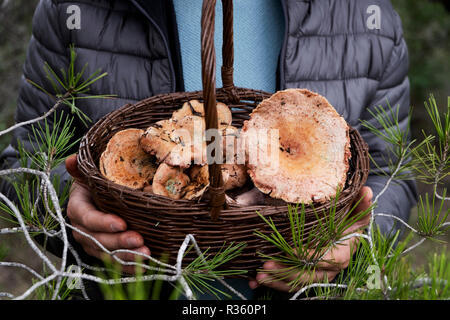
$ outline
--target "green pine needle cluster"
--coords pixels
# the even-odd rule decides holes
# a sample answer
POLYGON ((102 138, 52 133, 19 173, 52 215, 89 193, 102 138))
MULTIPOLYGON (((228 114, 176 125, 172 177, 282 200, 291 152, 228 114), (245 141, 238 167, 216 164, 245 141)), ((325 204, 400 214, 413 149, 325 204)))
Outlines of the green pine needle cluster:
POLYGON ((76 100, 82 99, 107 98, 112 98, 116 96, 111 94, 97 95, 90 95, 89 93, 91 85, 107 76, 106 72, 102 73, 100 69, 85 77, 85 72, 87 67, 86 63, 80 72, 75 71, 76 51, 73 45, 70 48, 70 57, 68 69, 60 69, 60 74, 58 75, 47 62, 44 65, 44 69, 47 79, 50 83, 53 89, 53 93, 51 93, 38 84, 29 79, 27 81, 48 95, 54 100, 59 101, 63 104, 68 106, 73 114, 77 116, 83 123, 87 127, 91 119, 78 108, 76 106, 76 100))
MULTIPOLYGON (((236 244, 232 243, 226 245, 225 242, 221 249, 214 255, 209 254, 207 250, 202 252, 202 256, 197 256, 183 271, 183 275, 191 288, 198 294, 202 294, 209 293, 218 298, 222 296, 226 298, 231 298, 230 294, 214 287, 214 281, 217 279, 222 279, 226 277, 242 275, 247 272, 244 270, 237 270, 223 269, 222 267, 232 260, 239 256, 246 245, 245 243, 236 244)), ((187 250, 186 254, 194 248, 191 245, 190 250, 187 250)))
POLYGON ((416 179, 428 184, 433 184, 435 187, 450 175, 450 98, 449 96, 446 110, 441 114, 435 98, 431 95, 428 102, 424 102, 427 113, 433 124, 434 134, 430 134, 422 130, 424 137, 423 143, 420 148, 416 148, 413 152, 413 160, 410 165, 410 169, 414 171, 416 179))

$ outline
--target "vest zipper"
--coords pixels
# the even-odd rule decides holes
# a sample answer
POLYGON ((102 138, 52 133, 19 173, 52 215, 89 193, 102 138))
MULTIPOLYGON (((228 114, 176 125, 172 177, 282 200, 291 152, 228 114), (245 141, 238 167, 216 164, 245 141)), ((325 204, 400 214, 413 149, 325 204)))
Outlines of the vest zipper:
POLYGON ((285 58, 287 47, 287 43, 289 31, 289 27, 288 14, 286 0, 280 0, 281 2, 284 15, 285 19, 285 31, 283 43, 280 55, 279 62, 279 89, 282 90, 286 89, 285 74, 284 70, 285 58))
POLYGON ((170 49, 169 51, 169 46, 165 37, 159 26, 142 7, 136 0, 131 0, 131 1, 141 12, 141 13, 145 15, 148 20, 152 23, 159 33, 162 39, 167 52, 172 81, 171 82, 172 87, 170 91, 175 92, 176 88, 176 77, 172 59, 170 49))

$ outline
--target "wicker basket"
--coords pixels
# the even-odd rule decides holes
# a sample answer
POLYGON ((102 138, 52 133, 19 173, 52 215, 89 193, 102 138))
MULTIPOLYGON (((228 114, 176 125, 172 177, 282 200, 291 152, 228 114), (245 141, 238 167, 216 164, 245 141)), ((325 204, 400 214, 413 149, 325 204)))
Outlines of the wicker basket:
MULTIPOLYGON (((232 0, 223 0, 224 22, 223 66, 222 71, 223 88, 215 89, 214 14, 216 0, 204 0, 202 18, 202 69, 203 91, 160 95, 149 98, 132 105, 128 104, 104 117, 92 126, 81 142, 78 157, 78 166, 99 210, 119 215, 126 221, 130 230, 134 230, 142 234, 153 256, 158 257, 163 254, 169 254, 169 262, 174 263, 181 244, 187 234, 193 234, 202 250, 207 250, 211 254, 217 253, 225 243, 246 243, 243 254, 222 267, 232 269, 248 270, 247 276, 252 276, 262 263, 258 253, 275 254, 278 250, 254 234, 254 230, 271 233, 269 226, 257 215, 256 210, 264 216, 272 219, 286 239, 290 239, 291 230, 287 216, 288 208, 287 203, 244 207, 234 204, 226 204, 221 175, 220 165, 213 164, 209 165, 210 174, 209 201, 172 200, 166 197, 137 191, 114 183, 106 179, 99 171, 99 158, 112 136, 119 131, 129 128, 138 128, 145 129, 157 121, 170 118, 173 112, 181 107, 184 102, 195 99, 203 101, 205 106, 206 129, 217 127, 216 100, 228 105, 232 111, 233 119, 232 125, 240 128, 251 112, 263 99, 269 98, 271 94, 260 91, 235 87, 233 83, 233 15, 232 0)), ((337 201, 337 219, 343 219, 368 176, 369 162, 367 145, 357 131, 350 128, 351 151, 350 168, 345 188, 337 201)), ((314 211, 311 205, 306 208, 306 218, 305 233, 311 232, 318 223, 316 212, 327 213, 332 203, 315 206, 314 211)), ((190 263, 197 255, 192 252, 185 255, 184 264, 190 263)))

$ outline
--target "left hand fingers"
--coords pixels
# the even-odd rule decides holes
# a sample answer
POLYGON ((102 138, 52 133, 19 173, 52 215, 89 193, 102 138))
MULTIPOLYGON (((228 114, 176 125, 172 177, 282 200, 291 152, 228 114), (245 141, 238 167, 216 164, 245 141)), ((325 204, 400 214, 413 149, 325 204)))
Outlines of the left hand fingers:
MULTIPOLYGON (((356 199, 360 202, 358 203, 353 211, 353 214, 357 214, 361 212, 366 211, 372 204, 373 192, 371 188, 367 186, 361 187, 361 189, 356 199)), ((369 223, 371 215, 369 211, 366 215, 354 223, 346 232, 353 232, 364 227, 369 223)))
POLYGON ((325 280, 331 281, 341 270, 331 270, 319 269, 308 271, 281 271, 287 268, 274 261, 267 261, 263 267, 266 272, 257 273, 256 280, 257 283, 280 291, 292 291, 297 288, 292 288, 288 283, 295 280, 298 284, 297 289, 313 282, 322 282, 325 280), (281 275, 282 279, 279 279, 281 275))
POLYGON ((334 245, 323 257, 316 265, 319 268, 324 269, 337 270, 339 271, 347 268, 350 261, 350 258, 355 252, 359 242, 359 237, 355 236, 351 238, 343 241, 338 244, 334 245))
MULTIPOLYGON (((339 242, 339 243, 334 244, 332 248, 328 250, 321 260, 317 265, 320 268, 341 270, 347 268, 349 263, 350 258, 355 252, 360 239, 358 235, 355 235, 350 238, 339 242)), ((373 191, 370 187, 365 186, 359 191, 358 199, 362 199, 353 212, 357 214, 368 209, 372 204, 373 191)), ((354 233, 361 233, 364 228, 370 223, 371 213, 369 212, 363 217, 355 222, 344 231, 342 235, 342 238, 354 233)))
MULTIPOLYGON (((349 263, 350 258, 355 252, 360 239, 358 235, 355 235, 350 238, 342 241, 332 247, 323 257, 324 261, 320 261, 317 266, 320 268, 343 269, 347 268, 349 263)), ((362 198, 362 199, 355 209, 354 213, 358 213, 367 210, 372 204, 373 193, 371 188, 366 186, 361 189, 358 197, 362 198)), ((363 217, 355 222, 344 231, 341 238, 354 233, 361 233, 364 228, 370 223, 371 213, 369 212, 363 217)))
POLYGON ((322 282, 325 280, 332 281, 340 271, 348 267, 351 255, 355 252, 359 239, 358 237, 352 237, 336 245, 332 248, 323 256, 322 260, 317 263, 315 270, 307 271, 300 271, 288 270, 286 267, 275 261, 269 261, 264 264, 263 269, 268 272, 264 272, 259 273, 254 281, 249 283, 252 288, 256 287, 256 283, 261 284, 274 289, 284 291, 292 291, 291 286, 287 283, 297 280, 299 285, 305 285, 314 282, 322 282))
MULTIPOLYGON (((269 261, 265 263, 263 267, 266 272, 259 272, 255 279, 250 280, 249 285, 254 288, 261 284, 274 289, 282 291, 292 291, 292 287, 288 283, 296 279, 299 285, 303 285, 315 282, 322 282, 327 279, 329 281, 335 278, 340 271, 348 267, 351 255, 355 252, 360 237, 354 236, 335 245, 325 254, 320 262, 317 263, 315 271, 290 271, 289 274, 285 267, 274 261, 269 261)), ((370 187, 364 186, 360 191, 357 199, 361 199, 353 213, 358 213, 367 210, 372 204, 373 191, 370 187)), ((359 232, 370 223, 371 214, 368 213, 344 231, 344 236, 353 233, 359 232)))
MULTIPOLYGON (((323 256, 322 260, 317 265, 319 268, 343 269, 347 268, 350 258, 356 250, 359 240, 359 235, 355 235, 350 238, 342 241, 336 244, 323 256)), ((373 193, 371 187, 364 186, 360 191, 357 199, 361 199, 353 212, 356 214, 367 210, 372 204, 373 193)), ((364 228, 370 223, 371 213, 369 212, 363 217, 357 221, 356 221, 343 232, 342 238, 354 233, 361 233, 364 228)))

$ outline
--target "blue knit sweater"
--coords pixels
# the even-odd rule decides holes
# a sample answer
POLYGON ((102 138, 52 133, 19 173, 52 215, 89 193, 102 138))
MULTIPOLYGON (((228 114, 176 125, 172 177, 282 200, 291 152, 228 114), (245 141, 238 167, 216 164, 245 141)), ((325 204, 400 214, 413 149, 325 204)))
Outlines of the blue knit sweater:
MULTIPOLYGON (((234 47, 235 51, 234 80, 236 86, 262 90, 270 92, 276 92, 276 73, 284 32, 284 18, 281 5, 279 0, 234 0, 234 47)), ((174 0, 174 4, 179 34, 183 71, 186 91, 202 90, 200 45, 202 0, 174 0)), ((222 82, 220 75, 220 68, 222 64, 222 41, 223 17, 222 4, 220 0, 216 4, 215 38, 216 58, 217 87, 222 87, 222 82)))

